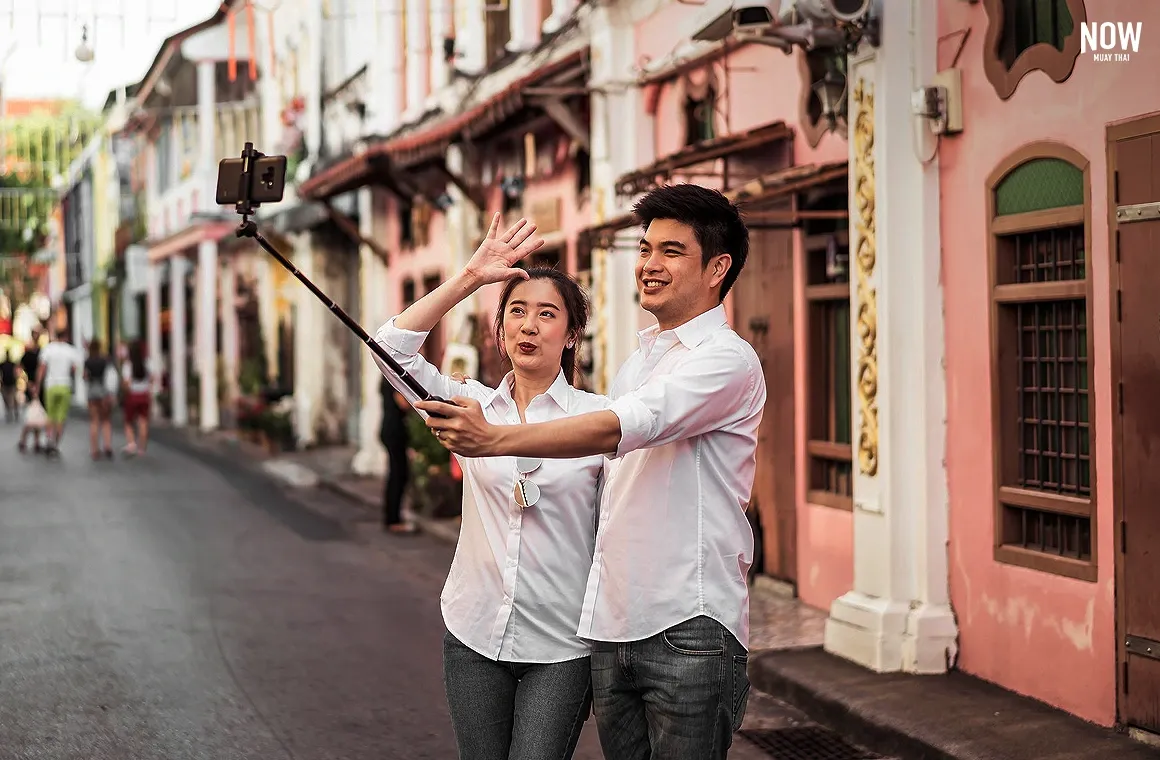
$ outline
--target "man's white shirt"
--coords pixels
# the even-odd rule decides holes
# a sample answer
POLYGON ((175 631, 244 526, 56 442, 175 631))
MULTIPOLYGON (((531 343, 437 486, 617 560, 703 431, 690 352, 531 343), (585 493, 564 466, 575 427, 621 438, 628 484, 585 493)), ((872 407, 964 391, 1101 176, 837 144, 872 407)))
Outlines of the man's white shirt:
MULTIPOLYGON (((564 661, 589 655, 591 645, 576 634, 595 540, 595 522, 599 480, 603 475, 604 457, 598 455, 575 459, 543 459, 541 466, 527 477, 540 488, 540 500, 531 508, 520 510, 513 497, 518 474, 514 457, 457 458, 464 472, 464 500, 459 542, 440 600, 447 630, 475 652, 494 660, 543 663, 564 661)), ((485 417, 491 424, 521 424, 511 392, 511 372, 493 389, 473 380, 461 384, 445 376, 418 353, 428 334, 397 328, 394 317, 377 330, 376 339, 404 369, 433 394, 448 399, 459 395, 479 400, 485 417)), ((524 413, 529 424, 606 409, 610 399, 576 389, 569 384, 561 371, 548 391, 532 400, 524 413)), ((376 361, 389 380, 396 376, 376 357, 376 361)))
POLYGON ((49 388, 72 385, 74 371, 81 369, 84 364, 84 354, 77 348, 70 344, 58 341, 52 341, 42 349, 39 356, 39 363, 45 367, 44 387, 49 388))
POLYGON ((645 639, 694 616, 705 615, 718 621, 749 649, 749 603, 747 577, 753 558, 753 534, 744 511, 751 497, 759 425, 767 394, 760 361, 753 348, 727 325, 724 306, 717 306, 673 330, 661 331, 657 325, 639 332, 640 348, 628 358, 613 382, 611 409, 621 421, 621 440, 615 458, 608 459, 597 539, 580 618, 579 636, 596 641, 625 642, 645 639))

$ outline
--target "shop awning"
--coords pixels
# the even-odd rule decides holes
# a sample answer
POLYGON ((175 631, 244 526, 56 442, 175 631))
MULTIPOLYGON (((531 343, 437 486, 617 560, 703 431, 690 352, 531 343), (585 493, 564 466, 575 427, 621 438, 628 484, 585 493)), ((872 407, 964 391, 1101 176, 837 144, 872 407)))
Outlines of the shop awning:
POLYGON ((413 131, 374 143, 361 154, 343 159, 310 178, 299 187, 298 192, 302 198, 322 199, 366 185, 377 171, 381 171, 385 160, 389 166, 405 169, 442 157, 451 144, 460 140, 470 140, 487 134, 526 106, 524 89, 561 74, 584 63, 589 50, 582 49, 537 69, 481 102, 449 117, 421 126, 413 131))
POLYGON ((689 146, 658 160, 650 165, 622 176, 616 182, 617 193, 623 196, 633 196, 668 182, 673 174, 689 167, 730 156, 740 152, 765 146, 792 136, 792 129, 783 122, 777 121, 740 133, 708 140, 689 146))
MULTIPOLYGON (((726 196, 740 207, 746 220, 758 223, 776 223, 793 226, 813 216, 814 212, 796 209, 796 203, 783 210, 759 210, 761 206, 770 205, 789 198, 797 193, 847 179, 848 163, 843 161, 795 166, 770 173, 725 192, 726 196)), ((578 235, 578 250, 583 254, 595 248, 610 248, 618 231, 636 226, 639 222, 632 211, 581 230, 578 235)), ((832 215, 836 212, 817 212, 832 215)))
POLYGON ((157 241, 145 241, 144 245, 148 248, 148 260, 151 264, 162 261, 195 246, 203 241, 220 241, 228 235, 237 233, 238 224, 234 220, 205 220, 196 222, 176 233, 157 241))

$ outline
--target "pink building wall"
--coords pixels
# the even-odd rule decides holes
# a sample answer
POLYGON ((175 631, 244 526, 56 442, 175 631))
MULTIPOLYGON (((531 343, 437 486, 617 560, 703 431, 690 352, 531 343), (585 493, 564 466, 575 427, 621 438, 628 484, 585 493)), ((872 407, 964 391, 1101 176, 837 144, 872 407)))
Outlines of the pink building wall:
MULTIPOLYGON (((795 236, 795 409, 795 466, 797 473, 797 591, 803 603, 824 609, 853 586, 853 513, 806 502, 807 485, 805 392, 809 379, 807 375, 804 258, 800 236, 795 236)), ((754 45, 736 50, 727 57, 727 69, 719 63, 713 67, 720 86, 717 131, 721 135, 742 132, 779 120, 794 128, 793 159, 795 165, 848 160, 847 140, 840 134, 828 133, 812 148, 801 132, 802 81, 797 52, 790 56, 770 47, 754 45)), ((656 95, 655 118, 642 121, 648 131, 637 138, 641 166, 683 148, 683 117, 680 87, 667 82, 656 95)), ((636 59, 664 60, 673 49, 673 29, 681 29, 697 7, 673 3, 636 25, 636 59)), ((689 180, 711 187, 712 178, 698 177, 689 180)), ((732 297, 727 297, 726 306, 731 318, 732 297)))
POLYGON ((402 249, 399 244, 400 234, 397 199, 392 193, 376 190, 374 203, 376 239, 384 241, 391 255, 384 282, 387 292, 386 303, 390 314, 397 314, 403 310, 403 282, 409 278, 414 280, 416 288, 416 299, 424 295, 423 284, 424 278, 433 274, 447 277, 448 243, 446 231, 446 217, 437 211, 432 212, 427 232, 427 245, 402 249))
MULTIPOLYGON (((947 460, 950 503, 950 578, 952 602, 960 625, 961 669, 1107 726, 1116 719, 1113 509, 1109 254, 1106 125, 1160 109, 1160 90, 1138 86, 1160 67, 1160 46, 1145 37, 1129 62, 1097 62, 1081 53, 1069 78, 1058 85, 1040 70, 1026 75, 1008 101, 1000 100, 984 73, 982 51, 989 21, 983 5, 939 0, 939 68, 948 68, 969 29, 957 66, 962 71, 964 132, 942 140, 939 154, 946 333, 947 405, 947 460), (1095 481, 1098 581, 1091 583, 999 563, 993 559, 994 497, 991 372, 988 260, 987 177, 1000 162, 1020 147, 1040 140, 1063 143, 1090 160, 1092 304, 1094 331, 1091 337, 1095 481)), ((1128 0, 1087 2, 1088 21, 1144 21, 1144 30, 1160 27, 1160 7, 1128 0)))

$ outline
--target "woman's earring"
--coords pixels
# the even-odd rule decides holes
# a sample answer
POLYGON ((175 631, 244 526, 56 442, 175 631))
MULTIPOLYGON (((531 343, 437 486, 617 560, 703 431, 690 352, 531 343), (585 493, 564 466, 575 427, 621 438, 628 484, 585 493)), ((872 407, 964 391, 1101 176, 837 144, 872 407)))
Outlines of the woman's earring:
POLYGON ((569 341, 566 345, 566 348, 570 349, 574 347, 574 345, 575 345, 573 341, 569 341))

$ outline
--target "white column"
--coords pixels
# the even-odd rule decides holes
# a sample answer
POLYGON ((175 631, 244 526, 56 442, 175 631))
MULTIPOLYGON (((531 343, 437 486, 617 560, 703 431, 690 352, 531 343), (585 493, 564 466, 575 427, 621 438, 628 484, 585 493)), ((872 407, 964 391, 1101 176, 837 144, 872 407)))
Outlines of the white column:
MULTIPOLYGON (((322 402, 325 373, 325 363, 319 360, 323 345, 323 320, 327 315, 327 310, 306 287, 296 288, 296 301, 294 343, 294 395, 296 428, 295 433, 298 444, 303 447, 313 445, 316 441, 314 419, 322 402)), ((293 263, 303 275, 313 282, 317 282, 314 261, 315 257, 310 232, 301 232, 294 238, 293 263)))
MULTIPOLYGON (((148 362, 154 374, 153 387, 153 393, 155 397, 159 384, 159 373, 163 365, 161 335, 161 268, 159 264, 149 263, 146 270, 146 341, 148 362)), ((151 407, 156 416, 156 403, 151 407)))
POLYGON ((278 365, 278 345, 279 337, 275 286, 272 267, 280 265, 272 263, 269 256, 259 249, 250 254, 258 257, 255 262, 255 270, 257 282, 259 318, 265 349, 268 375, 263 382, 269 382, 276 376, 278 365))
POLYGON ((444 39, 451 35, 452 21, 451 16, 453 4, 451 0, 429 0, 430 4, 429 20, 430 26, 430 69, 428 106, 434 105, 434 97, 440 90, 448 85, 451 66, 446 60, 444 52, 444 39))
POLYGON ((403 46, 403 21, 400 8, 405 0, 395 0, 395 2, 380 4, 377 16, 378 40, 376 49, 381 52, 371 58, 372 101, 374 105, 373 121, 378 134, 391 134, 401 123, 405 100, 404 75, 407 53, 403 46))
MULTIPOLYGON (((448 257, 449 275, 463 268, 474 253, 473 243, 481 234, 479 227, 481 216, 459 188, 450 183, 446 189, 454 203, 446 210, 447 227, 446 231, 449 247, 448 257)), ((470 346, 470 319, 478 306, 477 294, 472 294, 454 306, 445 318, 447 328, 445 335, 448 343, 462 343, 470 346)), ((448 170, 462 177, 466 161, 461 146, 452 144, 447 151, 446 162, 448 170)))
POLYGON ((539 40, 539 23, 538 16, 539 0, 509 0, 509 17, 510 39, 506 45, 506 49, 513 52, 521 52, 529 50, 536 46, 539 40))
MULTIPOLYGON (((205 60, 197 62, 197 111, 198 117, 199 163, 197 171, 201 176, 201 200, 206 208, 212 208, 212 200, 215 196, 217 157, 215 153, 215 125, 216 105, 215 82, 216 62, 212 60, 205 60)), ((240 153, 241 146, 237 146, 240 153)))
POLYGON ((169 364, 171 420, 175 426, 184 426, 188 423, 187 386, 186 294, 185 290, 186 260, 181 256, 175 256, 170 259, 170 278, 169 282, 170 294, 170 359, 169 364))
POLYGON ((231 406, 237 398, 239 389, 238 383, 240 358, 239 327, 237 311, 237 276, 236 263, 233 257, 228 255, 223 258, 220 276, 219 317, 221 325, 222 341, 221 351, 226 389, 225 399, 231 406))
POLYGON ((576 6, 576 0, 553 0, 552 5, 552 13, 548 18, 544 20, 541 28, 543 34, 550 34, 559 30, 570 17, 574 11, 576 6))
POLYGON ((428 17, 427 0, 404 0, 406 9, 406 40, 407 44, 405 120, 409 120, 418 117, 423 111, 428 93, 427 82, 429 71, 428 51, 430 44, 428 29, 428 17))
POLYGON ((198 323, 196 352, 199 381, 199 426, 202 431, 215 430, 219 425, 217 356, 218 352, 216 331, 218 307, 217 296, 218 262, 217 241, 203 240, 198 245, 196 318, 198 323))
MULTIPOLYGON (((382 409, 379 389, 382 375, 369 350, 360 350, 361 384, 361 398, 359 420, 359 448, 352 463, 352 471, 362 475, 376 475, 385 471, 385 452, 379 439, 382 409)), ((388 316, 385 312, 385 292, 386 272, 381 262, 368 246, 360 244, 360 288, 361 318, 366 329, 373 332, 388 316)), ((368 238, 374 234, 372 190, 366 187, 358 189, 359 223, 360 233, 368 238)))
POLYGON ((457 51, 461 54, 456 63, 457 68, 469 74, 481 74, 485 67, 486 53, 485 48, 486 42, 484 0, 455 0, 455 22, 457 51))
MULTIPOLYGON (((592 99, 591 122, 593 197, 599 221, 606 221, 628 210, 631 199, 616 196, 615 182, 618 177, 637 168, 653 156, 638 156, 636 134, 649 131, 638 88, 619 88, 614 85, 633 64, 634 30, 632 19, 624 8, 610 5, 594 5, 590 17, 592 68, 589 84, 594 89, 610 87, 605 96, 592 99)), ((594 309, 597 379, 598 387, 606 390, 622 361, 632 349, 637 330, 636 314, 640 311, 635 299, 635 279, 631 268, 639 232, 634 229, 621 234, 611 252, 593 251, 596 288, 594 309)))
POLYGON ((912 84, 929 83, 936 71, 936 7, 921 3, 892 5, 882 19, 884 47, 876 50, 867 46, 850 60, 851 252, 856 264, 852 295, 854 490, 854 589, 833 603, 825 635, 825 649, 878 671, 944 673, 957 657, 957 628, 949 603, 947 564, 947 486, 943 461, 945 449, 944 342, 940 272, 938 161, 923 166, 917 153, 929 153, 929 144, 913 145, 911 131, 898 125, 911 123, 910 98, 912 84))
POLYGON ((309 160, 314 161, 318 159, 321 141, 321 113, 322 91, 323 30, 326 26, 323 21, 323 0, 307 0, 306 15, 302 26, 308 31, 309 37, 305 40, 306 48, 306 59, 304 88, 306 96, 305 125, 303 136, 309 160))

